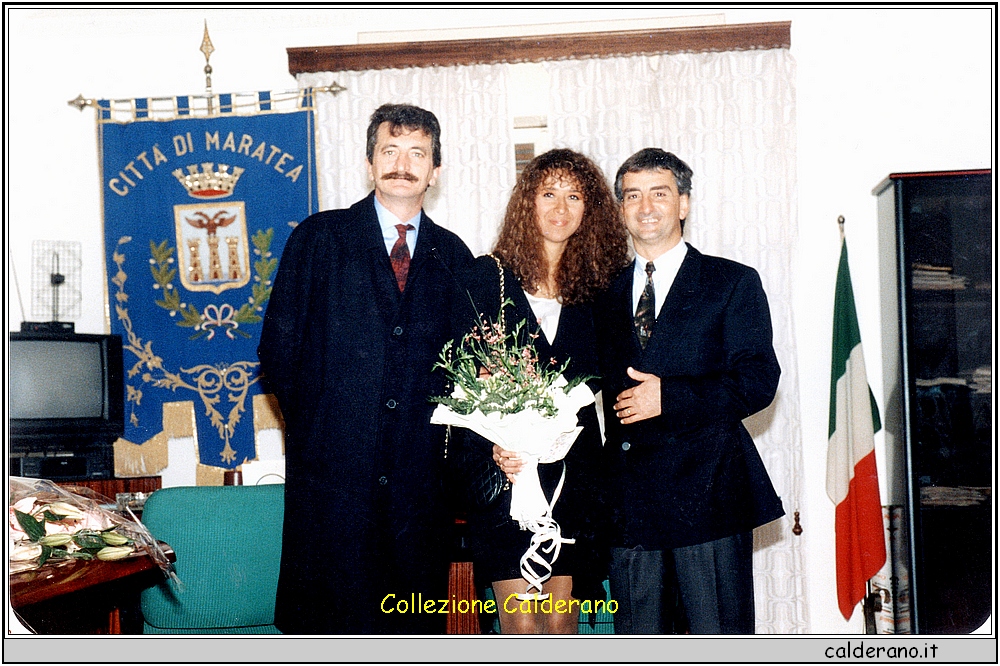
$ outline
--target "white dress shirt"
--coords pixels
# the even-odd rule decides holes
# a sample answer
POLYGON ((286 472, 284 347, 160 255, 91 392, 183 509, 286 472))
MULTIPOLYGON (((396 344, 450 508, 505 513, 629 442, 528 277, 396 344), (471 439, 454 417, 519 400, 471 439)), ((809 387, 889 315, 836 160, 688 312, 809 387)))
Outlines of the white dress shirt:
MULTIPOLYGON (((676 246, 652 261, 655 268, 652 278, 654 290, 656 316, 659 316, 660 310, 668 292, 687 253, 687 244, 682 239, 676 246)), ((646 266, 649 260, 642 257, 637 253, 634 265, 632 297, 633 295, 633 313, 635 313, 647 279, 646 266)))

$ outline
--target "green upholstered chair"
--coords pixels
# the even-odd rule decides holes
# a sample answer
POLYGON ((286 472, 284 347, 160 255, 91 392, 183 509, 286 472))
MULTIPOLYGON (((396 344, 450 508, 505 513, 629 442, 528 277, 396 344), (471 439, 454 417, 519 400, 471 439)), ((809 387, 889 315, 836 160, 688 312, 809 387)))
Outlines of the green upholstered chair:
POLYGON ((284 494, 284 484, 269 484, 256 486, 222 486, 172 487, 156 491, 145 502, 142 521, 154 537, 169 544, 176 554, 176 572, 183 586, 167 580, 142 592, 141 603, 145 634, 257 634, 280 633, 274 626, 275 601, 281 552, 284 494))

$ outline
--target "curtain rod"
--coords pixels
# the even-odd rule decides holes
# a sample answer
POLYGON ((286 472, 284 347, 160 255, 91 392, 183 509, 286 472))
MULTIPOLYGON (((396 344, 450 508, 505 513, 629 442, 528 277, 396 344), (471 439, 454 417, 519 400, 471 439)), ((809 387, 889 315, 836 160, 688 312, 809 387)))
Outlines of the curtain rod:
POLYGON ((509 63, 644 54, 789 48, 791 21, 762 23, 603 32, 476 39, 286 48, 291 75, 310 72, 332 72, 415 67, 484 64, 503 62, 509 63))

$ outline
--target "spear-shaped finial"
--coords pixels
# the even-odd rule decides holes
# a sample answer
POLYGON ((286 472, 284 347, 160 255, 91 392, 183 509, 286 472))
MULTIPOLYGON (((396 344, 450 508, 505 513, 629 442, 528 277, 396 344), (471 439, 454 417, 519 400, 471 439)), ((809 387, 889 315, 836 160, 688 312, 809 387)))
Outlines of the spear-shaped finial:
POLYGON ((85 107, 90 106, 95 106, 96 104, 95 100, 86 98, 80 93, 76 98, 67 102, 68 105, 76 108, 82 112, 85 107))
POLYGON ((206 64, 204 70, 206 78, 206 92, 210 97, 212 93, 212 85, 211 80, 212 68, 209 62, 210 57, 214 50, 209 34, 207 26, 207 18, 204 24, 203 40, 200 49, 205 54, 206 64))

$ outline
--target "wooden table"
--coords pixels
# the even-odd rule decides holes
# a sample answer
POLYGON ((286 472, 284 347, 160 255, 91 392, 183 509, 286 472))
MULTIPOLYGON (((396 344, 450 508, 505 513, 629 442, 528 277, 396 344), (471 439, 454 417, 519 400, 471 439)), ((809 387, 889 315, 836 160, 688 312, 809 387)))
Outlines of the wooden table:
POLYGON ((141 492, 149 494, 161 488, 161 476, 146 476, 144 477, 131 477, 104 479, 92 479, 72 481, 61 481, 56 484, 70 490, 75 486, 88 488, 114 502, 117 494, 129 492, 134 493, 141 492))
MULTIPOLYGON (((137 554, 119 561, 83 560, 76 559, 16 573, 10 575, 10 604, 30 629, 40 634, 104 634, 141 633, 142 624, 138 609, 138 592, 163 580, 163 573, 155 562, 146 554, 137 554)), ((159 543, 171 562, 177 557, 167 544, 159 543)))

